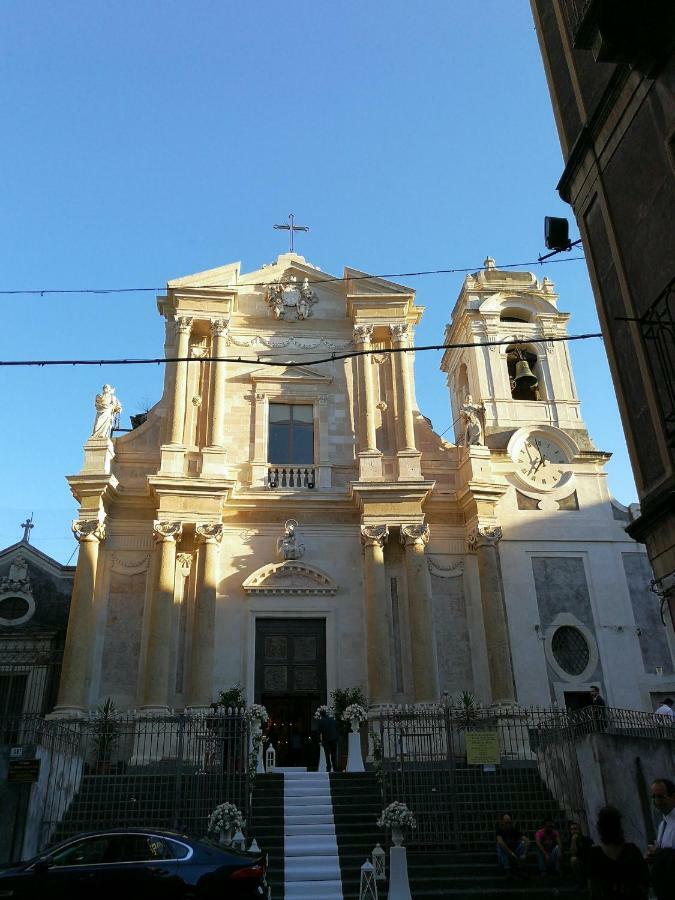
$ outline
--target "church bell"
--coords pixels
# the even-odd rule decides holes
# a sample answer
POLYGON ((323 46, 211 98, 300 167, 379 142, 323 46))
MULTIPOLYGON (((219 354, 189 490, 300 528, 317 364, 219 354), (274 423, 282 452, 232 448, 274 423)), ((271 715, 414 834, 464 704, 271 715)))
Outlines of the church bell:
POLYGON ((515 377, 514 379, 516 387, 520 389, 527 389, 532 390, 536 388, 538 384, 538 380, 531 370, 527 359, 519 359, 516 365, 515 377))

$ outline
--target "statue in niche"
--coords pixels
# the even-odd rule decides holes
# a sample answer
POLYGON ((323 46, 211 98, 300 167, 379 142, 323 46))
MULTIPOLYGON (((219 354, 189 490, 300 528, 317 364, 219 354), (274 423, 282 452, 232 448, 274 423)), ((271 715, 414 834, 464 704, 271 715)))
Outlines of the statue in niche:
POLYGON ((91 438, 98 438, 109 439, 118 416, 123 407, 119 402, 115 394, 113 387, 108 384, 104 384, 101 393, 97 394, 95 401, 96 415, 91 438))
POLYGON ((285 522, 285 534, 277 540, 277 554, 285 560, 295 560, 300 559, 303 555, 305 550, 305 546, 299 543, 297 538, 296 531, 298 524, 296 520, 290 519, 285 522))
POLYGON ((474 403, 471 395, 467 394, 463 403, 460 409, 460 415, 462 419, 464 427, 464 446, 477 445, 483 445, 483 429, 480 416, 482 415, 484 408, 482 404, 478 403, 474 403))

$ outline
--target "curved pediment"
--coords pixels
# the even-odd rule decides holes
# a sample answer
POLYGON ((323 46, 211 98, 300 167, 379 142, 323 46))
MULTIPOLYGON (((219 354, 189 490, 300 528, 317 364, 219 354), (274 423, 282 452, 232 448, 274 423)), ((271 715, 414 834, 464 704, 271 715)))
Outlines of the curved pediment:
POLYGON ((339 586, 325 573, 317 568, 295 560, 287 560, 282 562, 268 564, 253 572, 243 583, 243 587, 247 594, 335 595, 339 586))

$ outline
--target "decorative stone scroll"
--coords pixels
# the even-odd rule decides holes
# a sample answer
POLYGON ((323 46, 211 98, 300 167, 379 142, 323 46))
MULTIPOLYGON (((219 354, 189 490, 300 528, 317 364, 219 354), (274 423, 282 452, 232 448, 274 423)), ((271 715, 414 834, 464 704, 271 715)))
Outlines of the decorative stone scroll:
POLYGON ((364 546, 372 546, 376 545, 382 548, 387 541, 389 536, 389 530, 387 524, 383 525, 361 526, 361 541, 364 546))
POLYGON ((73 520, 71 524, 71 528, 77 541, 80 542, 86 542, 101 541, 105 539, 106 533, 105 523, 95 520, 73 520))
POLYGON ((323 571, 313 566, 289 560, 284 562, 267 564, 254 572, 243 582, 244 591, 248 594, 291 595, 336 595, 339 586, 323 571))
POLYGON ((178 521, 164 521, 156 520, 153 524, 153 531, 155 539, 159 543, 172 541, 177 542, 181 539, 182 533, 182 522, 178 521))
POLYGON ((430 534, 430 530, 428 524, 416 524, 402 525, 400 533, 400 541, 403 546, 418 545, 426 546, 429 540, 430 534))
POLYGON ((210 543, 215 543, 220 544, 223 533, 223 527, 222 523, 198 523, 195 528, 195 534, 197 542, 210 543))
POLYGON ((28 566, 27 561, 23 555, 17 555, 11 563, 8 574, 0 581, 0 594, 13 593, 27 594, 32 595, 32 590, 30 580, 28 573, 28 566))
POLYGON ((470 550, 476 550, 483 546, 495 546, 502 538, 503 534, 501 526, 475 526, 468 535, 467 542, 470 550))

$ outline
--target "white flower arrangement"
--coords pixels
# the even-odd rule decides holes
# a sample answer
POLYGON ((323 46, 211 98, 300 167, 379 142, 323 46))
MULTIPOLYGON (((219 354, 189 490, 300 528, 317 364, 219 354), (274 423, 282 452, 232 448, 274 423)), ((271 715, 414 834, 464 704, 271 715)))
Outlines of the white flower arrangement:
POLYGON ((417 825, 414 815, 404 802, 394 801, 387 806, 382 812, 377 822, 377 826, 381 828, 387 828, 398 827, 402 829, 415 829, 417 825))
POLYGON ((216 807, 210 815, 208 821, 208 832, 214 832, 225 831, 236 828, 241 829, 244 823, 241 811, 233 803, 225 802, 216 807))
POLYGON ((265 706, 258 704, 254 704, 247 709, 245 715, 247 720, 250 722, 254 720, 258 720, 264 724, 269 720, 269 716, 265 706))
POLYGON ((356 720, 360 722, 367 721, 368 717, 366 709, 361 704, 352 704, 346 707, 342 715, 342 719, 347 722, 354 720, 356 720))
POLYGON ((314 714, 314 718, 319 720, 323 711, 329 716, 334 716, 334 711, 331 706, 325 705, 320 705, 316 710, 314 714))

